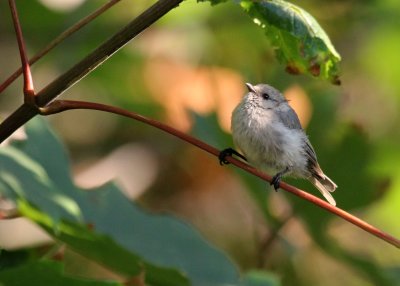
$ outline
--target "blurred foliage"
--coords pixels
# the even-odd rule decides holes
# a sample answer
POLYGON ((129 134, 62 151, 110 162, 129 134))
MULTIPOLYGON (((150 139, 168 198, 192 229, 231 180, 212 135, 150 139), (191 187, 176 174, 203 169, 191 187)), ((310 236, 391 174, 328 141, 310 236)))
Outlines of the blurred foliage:
MULTIPOLYGON (((126 277, 125 265, 118 265, 117 255, 123 261, 130 260, 129 271, 145 268, 154 285, 163 285, 161 281, 197 282, 199 277, 210 279, 226 277, 220 271, 225 268, 236 285, 399 285, 400 256, 393 247, 309 204, 283 192, 272 192, 266 183, 230 166, 220 167, 217 160, 174 138, 150 127, 107 114, 85 111, 73 111, 51 117, 52 125, 68 146, 68 154, 45 124, 32 122, 28 131, 28 141, 14 142, 12 147, 2 147, 1 176, 8 187, 1 186, 1 192, 19 201, 20 211, 40 225, 68 250, 57 248, 58 243, 48 241, 45 246, 54 245, 61 254, 71 249, 88 258, 86 262, 73 258, 55 263, 51 249, 43 255, 43 242, 38 246, 33 233, 19 234, 17 225, 0 231, 1 261, 0 282, 11 286, 14 278, 33 279, 27 269, 37 269, 38 279, 52 277, 52 284, 102 283, 110 270, 121 275, 108 280, 117 285, 126 277), (121 159, 112 161, 112 154, 122 148, 127 141, 143 147, 152 157, 138 151, 127 166, 121 159), (7 233, 14 233, 13 242, 24 236, 32 239, 31 244, 10 248, 5 239, 7 233), (110 184, 98 187, 115 169, 124 170, 115 179, 120 188, 110 184), (141 191, 129 195, 135 202, 128 201, 118 190, 126 191, 124 181, 141 191), (156 174, 146 184, 140 182, 150 169, 156 174), (92 261, 101 261, 105 269, 90 270, 92 261), (71 176, 97 190, 77 187, 71 176), (97 170, 94 177, 84 180, 90 169, 97 170), (148 235, 138 236, 138 226, 148 235), (160 234, 168 235, 170 239, 165 241, 160 234), (148 214, 142 207, 158 214, 148 214), (78 262, 80 270, 71 269, 78 262)), ((95 101, 121 106, 168 123, 221 149, 232 145, 229 129, 230 113, 245 91, 244 82, 268 82, 284 92, 299 114, 316 151, 322 168, 340 186, 334 195, 339 206, 396 236, 400 236, 398 213, 400 205, 400 131, 399 127, 400 89, 398 83, 400 60, 400 7, 396 1, 322 0, 292 1, 305 10, 293 10, 290 3, 279 1, 226 1, 220 5, 186 0, 68 91, 61 97, 95 101), (324 47, 311 40, 310 52, 336 63, 335 47, 341 56, 341 87, 303 75, 289 76, 275 58, 276 43, 263 33, 275 33, 274 22, 293 31, 292 19, 303 32, 314 25, 314 18, 318 21, 319 38, 328 33, 331 40, 323 41, 324 47), (266 31, 253 24, 254 10, 248 18, 243 12, 240 2, 264 6, 279 3, 290 6, 284 13, 286 21, 272 21, 271 14, 282 10, 264 10, 266 31)), ((63 43, 33 67, 35 87, 40 89, 79 60, 155 1, 143 0, 121 2, 63 43)), ((42 1, 17 1, 24 34, 30 55, 43 47, 58 34, 96 8, 105 1, 86 1, 72 10, 53 10, 42 1)), ((19 66, 19 57, 7 2, 0 0, 0 82, 19 66)), ((20 104, 22 84, 20 79, 0 96, 2 118, 20 104)), ((292 184, 319 196, 311 185, 301 180, 287 179, 292 184)), ((320 77, 333 79, 337 69, 324 74, 322 67, 320 77)), ((298 54, 298 44, 290 44, 292 56, 298 54)), ((305 35, 287 32, 286 36, 303 38, 307 40, 305 35)), ((302 71, 309 67, 296 55, 302 71)))

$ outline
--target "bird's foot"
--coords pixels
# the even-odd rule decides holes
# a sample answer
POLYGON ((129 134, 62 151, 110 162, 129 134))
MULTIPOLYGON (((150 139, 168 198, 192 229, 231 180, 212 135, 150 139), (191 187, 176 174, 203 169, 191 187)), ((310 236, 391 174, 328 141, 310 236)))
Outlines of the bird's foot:
POLYGON ((272 181, 271 179, 270 185, 273 185, 276 192, 277 191, 278 191, 280 184, 280 182, 283 176, 288 172, 289 172, 290 168, 288 167, 283 170, 284 171, 279 172, 273 176, 272 181))
POLYGON ((280 173, 276 173, 278 174, 274 175, 270 183, 270 185, 273 185, 276 192, 278 191, 280 184, 280 180, 281 182, 282 174, 280 173))
POLYGON ((230 164, 230 162, 226 160, 226 157, 229 156, 235 155, 246 161, 248 160, 241 154, 232 148, 227 148, 223 150, 222 150, 219 155, 219 161, 221 166, 225 165, 226 164, 230 164))

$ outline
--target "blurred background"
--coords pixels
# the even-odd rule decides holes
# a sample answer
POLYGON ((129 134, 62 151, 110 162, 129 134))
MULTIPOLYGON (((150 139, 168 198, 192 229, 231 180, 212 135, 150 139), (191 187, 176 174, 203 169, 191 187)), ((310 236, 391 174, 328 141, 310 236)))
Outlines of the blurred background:
MULTIPOLYGON (((101 102, 125 108, 167 123, 220 149, 232 146, 230 131, 230 114, 245 91, 244 82, 268 83, 283 91, 298 114, 316 150, 322 169, 340 186, 334 195, 338 206, 400 238, 400 134, 399 123, 400 83, 400 6, 396 1, 322 0, 291 1, 311 13, 326 31, 342 57, 341 72, 342 85, 338 87, 311 77, 289 75, 274 57, 274 52, 262 31, 233 1, 214 6, 187 0, 135 39, 93 72, 63 94, 62 98, 101 102)), ((273 192, 266 183, 230 166, 221 167, 217 159, 186 143, 151 127, 113 115, 92 111, 69 111, 49 118, 55 130, 64 141, 70 153, 74 176, 78 185, 90 188, 114 179, 127 195, 151 211, 172 213, 193 225, 213 244, 224 250, 243 271, 256 268, 270 270, 286 285, 390 285, 389 277, 400 277, 400 256, 398 250, 344 221, 283 191, 273 192)), ((155 1, 122 1, 65 42, 32 67, 35 87, 38 91, 82 58, 155 1)), ((80 0, 68 1, 42 0, 38 1, 17 1, 23 31, 29 54, 33 55, 64 30, 105 2, 80 0)), ((0 1, 0 82, 4 80, 21 65, 7 2, 0 1)), ((3 248, 15 250, 25 246, 40 245, 49 239, 24 221, 0 222, 0 242, 3 248)), ((22 82, 20 78, 0 95, 0 113, 3 118, 22 103, 22 82)), ((307 182, 299 180, 286 180, 318 196, 318 192, 307 182)))

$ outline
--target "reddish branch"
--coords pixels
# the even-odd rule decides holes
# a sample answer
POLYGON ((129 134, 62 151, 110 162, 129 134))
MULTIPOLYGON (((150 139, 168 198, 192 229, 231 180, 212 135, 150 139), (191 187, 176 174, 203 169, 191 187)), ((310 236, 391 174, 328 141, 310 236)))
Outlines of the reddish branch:
MULTIPOLYGON (((39 110, 42 115, 48 115, 75 109, 84 109, 97 110, 116 114, 137 120, 157 128, 177 137, 217 157, 219 156, 220 151, 204 142, 163 123, 129 111, 120 108, 97 103, 80 101, 58 100, 39 110)), ((364 230, 396 247, 400 249, 400 240, 386 233, 349 213, 337 207, 331 205, 325 201, 313 195, 281 181, 280 188, 295 195, 316 205, 321 208, 325 209, 333 214, 342 218, 364 230)), ((266 181, 271 182, 272 176, 265 174, 243 162, 229 156, 226 157, 227 161, 244 170, 266 181)))
MULTIPOLYGON (((29 64, 32 65, 54 48, 64 40, 68 37, 74 33, 79 30, 87 24, 103 13, 108 9, 122 0, 111 0, 106 3, 98 9, 84 18, 79 21, 71 27, 62 33, 51 42, 42 50, 40 51, 29 60, 29 64)), ((23 69, 20 68, 7 78, 0 86, 0 93, 6 89, 9 85, 23 73, 23 69)))
POLYGON ((20 55, 22 66, 22 70, 24 77, 24 88, 23 86, 24 94, 24 101, 28 103, 28 101, 33 103, 34 92, 34 88, 33 83, 29 62, 27 56, 25 44, 23 39, 21 25, 20 25, 16 7, 14 0, 9 0, 9 4, 11 12, 15 30, 17 38, 20 55))

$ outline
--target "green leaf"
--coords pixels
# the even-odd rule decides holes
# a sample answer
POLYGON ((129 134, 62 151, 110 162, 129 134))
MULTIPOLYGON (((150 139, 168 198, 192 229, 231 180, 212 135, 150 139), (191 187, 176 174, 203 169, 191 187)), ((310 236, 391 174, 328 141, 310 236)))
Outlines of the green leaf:
POLYGON ((150 214, 145 212, 125 197, 115 185, 109 184, 90 191, 81 190, 74 185, 69 173, 69 164, 64 148, 42 119, 36 118, 27 124, 27 132, 29 140, 16 143, 12 146, 0 148, 0 192, 15 200, 18 204, 20 212, 40 225, 55 238, 65 243, 79 253, 117 272, 127 275, 137 275, 141 269, 145 274, 146 282, 155 285, 189 285, 188 277, 193 284, 212 285, 229 284, 238 285, 239 275, 237 269, 223 253, 206 242, 197 231, 185 223, 171 216, 150 214))
POLYGON ((18 200, 18 208, 21 214, 34 221, 50 234, 58 240, 65 243, 77 252, 82 254, 119 273, 124 275, 135 276, 139 275, 142 269, 142 260, 136 255, 127 251, 116 243, 108 236, 102 235, 90 230, 90 226, 82 226, 82 225, 65 221, 58 221, 55 229, 55 223, 51 217, 30 205, 26 200, 18 200))
POLYGON ((23 198, 35 205, 41 206, 41 209, 50 215, 56 221, 61 218, 68 219, 72 221, 82 221, 82 214, 77 203, 64 193, 54 182, 49 176, 45 169, 38 163, 14 147, 7 147, 0 148, 0 192, 4 193, 7 197, 15 199, 19 198, 23 198))
POLYGON ((334 83, 339 83, 338 76, 338 67, 337 65, 340 60, 340 56, 336 51, 327 35, 314 18, 307 12, 301 8, 288 2, 280 0, 262 1, 255 1, 243 0, 240 4, 246 12, 252 17, 254 22, 262 28, 276 49, 278 59, 286 65, 287 71, 296 74, 301 74, 306 73, 311 75, 332 81, 334 83))
POLYGON ((242 0, 240 3, 241 7, 248 13, 255 23, 262 28, 276 50, 276 54, 279 61, 286 65, 286 69, 289 73, 296 74, 307 74, 324 79, 329 80, 335 84, 340 84, 338 68, 338 64, 341 58, 335 49, 326 33, 312 16, 308 12, 297 6, 288 2, 280 0, 258 1, 242 0))
POLYGON ((0 271, 2 271, 7 268, 15 267, 19 265, 23 264, 29 261, 30 257, 30 253, 29 250, 9 250, 1 249, 0 252, 0 271))
MULTIPOLYGON (((276 50, 276 55, 279 61, 286 66, 286 71, 293 74, 308 74, 312 76, 331 81, 334 84, 340 85, 338 64, 342 58, 335 49, 326 33, 315 19, 306 11, 300 7, 286 1, 280 0, 238 0, 240 5, 249 16, 253 19, 254 23, 262 28, 276 50)), ((225 2, 224 0, 208 0, 213 5, 225 2)))
POLYGON ((72 285, 77 286, 112 286, 123 285, 119 283, 108 281, 104 282, 100 281, 79 279, 66 276, 63 273, 63 263, 44 260, 45 261, 30 262, 17 267, 4 270, 0 272, 0 285, 14 286, 35 285, 47 285, 68 286, 72 285))

